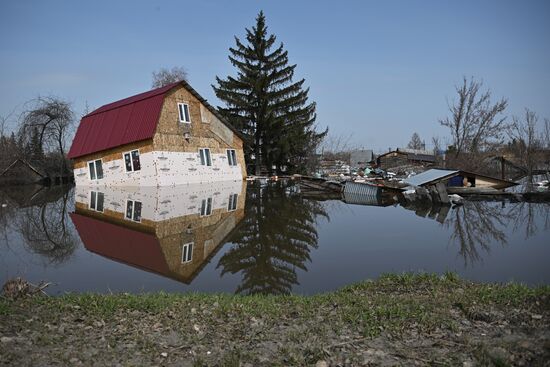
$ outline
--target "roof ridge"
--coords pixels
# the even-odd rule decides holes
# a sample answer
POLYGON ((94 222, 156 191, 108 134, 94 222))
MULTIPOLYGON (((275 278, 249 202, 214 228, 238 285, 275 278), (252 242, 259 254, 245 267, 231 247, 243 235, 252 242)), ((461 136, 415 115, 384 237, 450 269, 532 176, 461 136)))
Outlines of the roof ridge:
POLYGON ((87 117, 91 116, 125 106, 130 104, 148 99, 159 95, 164 94, 181 83, 182 81, 177 82, 173 83, 154 89, 133 95, 101 106, 83 117, 87 117))

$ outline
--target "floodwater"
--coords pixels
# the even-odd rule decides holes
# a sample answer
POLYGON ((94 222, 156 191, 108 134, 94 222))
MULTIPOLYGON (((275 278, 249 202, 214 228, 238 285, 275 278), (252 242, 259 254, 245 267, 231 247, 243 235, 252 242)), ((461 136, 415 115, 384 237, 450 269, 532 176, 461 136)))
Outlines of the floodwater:
POLYGON ((30 186, 0 191, 0 203, 8 205, 0 208, 0 282, 18 276, 36 284, 42 281, 53 283, 47 289, 50 294, 69 292, 148 292, 152 291, 254 293, 288 293, 311 294, 328 291, 389 272, 455 272, 467 279, 485 282, 517 281, 533 285, 550 283, 550 204, 472 201, 454 208, 386 206, 365 202, 361 205, 334 200, 321 201, 303 198, 292 182, 228 182, 165 188, 68 188, 42 189, 30 186))

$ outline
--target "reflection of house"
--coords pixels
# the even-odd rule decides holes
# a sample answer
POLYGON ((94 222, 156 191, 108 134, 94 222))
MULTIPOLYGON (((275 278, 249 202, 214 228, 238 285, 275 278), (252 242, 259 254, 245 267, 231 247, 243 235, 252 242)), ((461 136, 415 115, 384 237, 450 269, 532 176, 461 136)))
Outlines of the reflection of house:
POLYGON ((132 186, 161 186, 227 180, 242 180, 246 174, 243 150, 243 142, 238 133, 185 81, 173 84, 105 105, 83 117, 75 136, 68 157, 74 160, 75 185, 132 186))
POLYGON ((516 185, 516 183, 476 173, 459 170, 431 169, 411 177, 404 180, 405 183, 412 186, 426 186, 435 185, 441 182, 447 186, 447 191, 451 194, 453 188, 479 188, 502 189, 516 185))
POLYGON ((382 154, 377 159, 377 163, 380 168, 385 169, 389 169, 402 166, 408 166, 412 165, 419 166, 431 166, 435 164, 436 160, 435 156, 432 152, 423 150, 403 149, 399 148, 399 149, 382 154))
POLYGON ((196 184, 166 188, 156 188, 146 187, 130 189, 101 188, 101 191, 85 187, 77 186, 75 192, 75 213, 70 215, 84 244, 88 250, 117 261, 172 278, 185 283, 190 283, 202 268, 217 251, 244 216, 244 206, 246 186, 242 181, 226 181, 203 185, 196 184))

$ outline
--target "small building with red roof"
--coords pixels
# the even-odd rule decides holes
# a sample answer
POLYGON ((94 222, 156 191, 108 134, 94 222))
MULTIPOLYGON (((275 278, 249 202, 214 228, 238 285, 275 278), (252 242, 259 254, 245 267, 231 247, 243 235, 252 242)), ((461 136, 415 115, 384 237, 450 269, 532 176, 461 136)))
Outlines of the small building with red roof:
POLYGON ((161 186, 229 180, 243 180, 246 176, 246 168, 243 151, 243 141, 237 131, 219 115, 217 111, 185 81, 181 81, 105 105, 84 116, 81 121, 68 154, 69 158, 73 160, 76 186, 161 186))

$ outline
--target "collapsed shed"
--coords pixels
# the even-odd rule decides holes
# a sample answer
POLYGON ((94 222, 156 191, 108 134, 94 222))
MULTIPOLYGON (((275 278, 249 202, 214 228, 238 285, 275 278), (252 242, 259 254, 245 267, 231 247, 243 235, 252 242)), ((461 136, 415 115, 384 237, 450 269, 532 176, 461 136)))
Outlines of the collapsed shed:
POLYGON ((446 191, 450 194, 481 193, 494 193, 500 190, 516 185, 514 182, 485 175, 461 170, 431 169, 411 177, 404 180, 404 183, 412 186, 427 187, 442 184, 446 187, 446 191))

